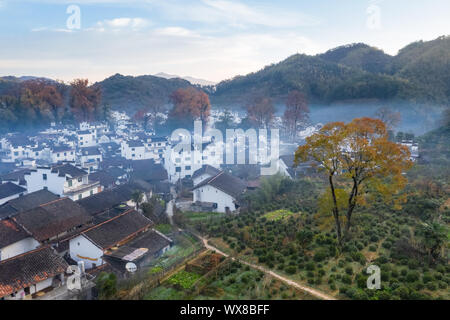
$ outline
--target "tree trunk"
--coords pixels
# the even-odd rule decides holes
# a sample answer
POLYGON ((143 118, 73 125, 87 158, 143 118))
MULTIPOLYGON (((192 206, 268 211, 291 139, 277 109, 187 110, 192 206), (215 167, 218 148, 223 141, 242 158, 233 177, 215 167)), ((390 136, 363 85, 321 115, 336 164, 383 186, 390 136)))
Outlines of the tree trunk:
POLYGON ((339 216, 339 209, 338 207, 333 180, 333 176, 332 173, 329 177, 329 179, 330 187, 333 199, 333 215, 335 220, 337 237, 338 243, 340 248, 342 245, 342 239, 341 226, 339 216))

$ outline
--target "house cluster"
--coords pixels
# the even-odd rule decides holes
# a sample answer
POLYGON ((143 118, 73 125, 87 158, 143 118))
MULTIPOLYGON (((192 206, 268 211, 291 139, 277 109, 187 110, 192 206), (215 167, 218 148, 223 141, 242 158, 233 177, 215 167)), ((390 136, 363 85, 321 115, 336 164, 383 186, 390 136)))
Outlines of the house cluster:
MULTIPOLYGON (((79 264, 85 272, 94 273, 106 269, 124 276, 127 272, 126 265, 132 262, 139 268, 146 265, 169 249, 173 243, 171 239, 157 231, 155 227, 160 216, 165 214, 164 205, 170 201, 175 190, 189 194, 187 210, 228 213, 239 212, 241 195, 258 187, 258 181, 250 180, 245 175, 233 174, 230 166, 223 165, 224 146, 204 138, 199 146, 192 145, 189 151, 176 149, 179 140, 169 137, 160 137, 146 131, 123 114, 114 112, 112 124, 98 123, 82 123, 77 127, 53 125, 46 130, 32 134, 10 133, 0 137, 0 299, 29 299, 42 297, 55 290, 67 290, 68 267, 79 264), (133 200, 137 190, 141 193, 143 203, 156 197, 165 200, 163 205, 155 206, 153 213, 148 214, 133 200)), ((292 178, 296 177, 288 167, 291 163, 287 160, 283 171, 292 178)))

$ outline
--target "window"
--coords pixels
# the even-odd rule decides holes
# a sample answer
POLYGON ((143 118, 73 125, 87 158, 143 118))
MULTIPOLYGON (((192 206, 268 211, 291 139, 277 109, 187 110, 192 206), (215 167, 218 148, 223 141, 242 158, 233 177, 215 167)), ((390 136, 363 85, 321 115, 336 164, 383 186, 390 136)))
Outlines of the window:
POLYGON ((72 187, 72 180, 68 180, 68 186, 71 187, 72 187))
POLYGON ((47 180, 47 174, 43 174, 43 180, 47 180))
POLYGON ((82 182, 82 177, 79 177, 78 180, 78 182, 82 182))
POLYGON ((60 157, 60 153, 57 153, 57 157, 59 158, 60 157))
POLYGON ((94 191, 92 189, 90 192, 91 197, 94 193, 94 191))
POLYGON ((176 172, 181 172, 181 167, 176 167, 176 172))
POLYGON ((186 165, 185 170, 191 170, 191 166, 187 166, 186 165))
POLYGON ((82 194, 79 194, 78 196, 78 200, 81 200, 82 198, 82 194))
POLYGON ((67 156, 67 154, 68 153, 64 152, 64 156, 67 156))

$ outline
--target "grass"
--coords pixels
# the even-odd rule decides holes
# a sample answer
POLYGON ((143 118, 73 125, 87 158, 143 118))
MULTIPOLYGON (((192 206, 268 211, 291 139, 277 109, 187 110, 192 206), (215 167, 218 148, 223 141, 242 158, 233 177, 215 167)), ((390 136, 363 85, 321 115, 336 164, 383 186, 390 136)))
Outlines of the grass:
POLYGON ((155 229, 164 234, 166 234, 166 235, 171 233, 172 231, 172 226, 169 224, 158 224, 155 228, 155 229))
POLYGON ((194 284, 201 276, 198 274, 192 272, 188 272, 183 270, 172 276, 168 279, 168 283, 178 286, 179 286, 184 289, 190 289, 194 284))
POLYGON ((266 213, 263 217, 270 221, 277 221, 285 219, 293 215, 294 213, 288 210, 284 209, 279 209, 281 210, 278 210, 266 213))

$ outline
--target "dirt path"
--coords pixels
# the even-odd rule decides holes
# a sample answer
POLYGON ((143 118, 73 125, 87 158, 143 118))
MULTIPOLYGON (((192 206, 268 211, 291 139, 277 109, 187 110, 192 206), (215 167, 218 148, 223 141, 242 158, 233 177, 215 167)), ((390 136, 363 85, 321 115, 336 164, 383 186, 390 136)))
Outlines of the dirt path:
MULTIPOLYGON (((313 296, 325 300, 335 300, 337 299, 313 288, 302 285, 290 279, 280 275, 276 273, 271 270, 258 265, 253 264, 236 258, 237 261, 250 267, 261 271, 289 285, 303 291, 308 293, 313 296)), ((221 251, 213 246, 209 245, 207 239, 200 237, 204 244, 207 249, 212 250, 225 257, 229 257, 229 255, 221 251)))

